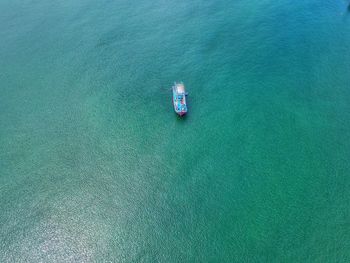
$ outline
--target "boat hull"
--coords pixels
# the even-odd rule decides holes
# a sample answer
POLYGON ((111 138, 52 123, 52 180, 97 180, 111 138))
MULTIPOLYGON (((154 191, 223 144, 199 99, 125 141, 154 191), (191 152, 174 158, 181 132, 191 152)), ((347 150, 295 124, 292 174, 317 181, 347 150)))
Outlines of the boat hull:
POLYGON ((176 83, 175 81, 175 83, 172 89, 173 89, 173 97, 172 99, 174 110, 179 116, 184 116, 187 112, 186 97, 187 93, 185 91, 184 85, 181 83, 176 83))

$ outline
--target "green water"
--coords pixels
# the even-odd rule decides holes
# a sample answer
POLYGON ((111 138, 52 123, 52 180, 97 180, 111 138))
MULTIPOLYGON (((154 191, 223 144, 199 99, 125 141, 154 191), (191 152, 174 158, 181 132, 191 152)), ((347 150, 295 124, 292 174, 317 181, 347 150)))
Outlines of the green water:
POLYGON ((345 0, 272 1, 186 0, 85 1, 0 0, 0 262, 350 262, 350 14, 345 0), (188 91, 189 114, 181 120, 173 112, 170 87, 175 79, 184 81, 188 91))

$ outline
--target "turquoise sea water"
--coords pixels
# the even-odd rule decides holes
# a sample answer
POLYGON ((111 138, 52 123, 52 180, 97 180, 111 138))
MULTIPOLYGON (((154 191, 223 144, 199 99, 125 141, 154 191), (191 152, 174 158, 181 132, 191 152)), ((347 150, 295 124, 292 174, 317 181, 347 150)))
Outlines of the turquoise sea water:
POLYGON ((85 1, 0 0, 0 262, 350 262, 350 14, 345 0, 271 1, 185 0, 85 1), (175 80, 184 80, 188 91, 189 114, 182 120, 173 113, 170 87, 175 80))

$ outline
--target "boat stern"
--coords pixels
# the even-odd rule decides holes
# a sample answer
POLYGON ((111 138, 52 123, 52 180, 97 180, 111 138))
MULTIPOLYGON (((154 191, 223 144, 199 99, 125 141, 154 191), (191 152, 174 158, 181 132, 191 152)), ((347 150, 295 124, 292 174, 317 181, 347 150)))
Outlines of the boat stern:
POLYGON ((178 112, 179 117, 180 116, 184 116, 187 112, 188 111, 180 111, 182 112, 178 112))

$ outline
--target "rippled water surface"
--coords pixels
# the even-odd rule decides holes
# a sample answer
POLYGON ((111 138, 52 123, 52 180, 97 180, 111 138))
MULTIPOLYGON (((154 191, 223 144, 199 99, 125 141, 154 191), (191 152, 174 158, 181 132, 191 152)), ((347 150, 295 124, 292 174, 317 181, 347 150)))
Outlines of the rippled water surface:
POLYGON ((175 1, 75 0, 45 1, 41 0, 0 0, 0 262, 350 262, 350 13, 345 0, 272 1, 214 0, 175 1), (184 80, 188 91, 189 114, 182 120, 172 110, 170 86, 174 80, 184 80))

